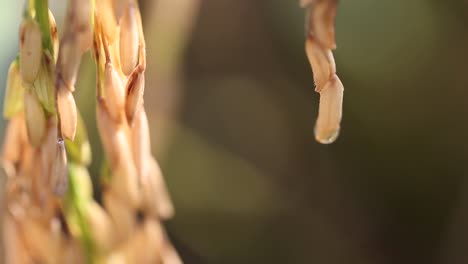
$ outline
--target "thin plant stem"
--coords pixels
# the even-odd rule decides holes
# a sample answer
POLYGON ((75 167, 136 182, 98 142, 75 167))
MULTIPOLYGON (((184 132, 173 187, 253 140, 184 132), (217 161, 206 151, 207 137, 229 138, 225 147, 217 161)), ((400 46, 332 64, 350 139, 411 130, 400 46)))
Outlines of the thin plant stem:
POLYGON ((48 34, 44 34, 45 32, 49 32, 50 30, 49 20, 48 5, 48 0, 35 0, 34 3, 36 15, 36 20, 39 24, 41 29, 41 32, 43 32, 42 37, 43 47, 50 52, 51 55, 54 54, 52 39, 50 33, 48 34))

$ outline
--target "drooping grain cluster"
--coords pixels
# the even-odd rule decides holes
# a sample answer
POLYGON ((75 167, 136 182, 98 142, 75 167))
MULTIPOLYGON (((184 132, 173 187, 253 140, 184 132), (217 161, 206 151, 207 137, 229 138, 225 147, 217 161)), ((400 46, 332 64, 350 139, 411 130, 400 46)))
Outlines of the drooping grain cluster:
POLYGON ((58 40, 57 31, 52 14, 48 9, 47 0, 29 1, 20 33, 20 54, 10 67, 3 114, 9 121, 6 133, 1 162, 3 173, 7 175, 5 218, 3 228, 7 263, 182 263, 167 237, 160 221, 173 216, 173 208, 158 164, 151 154, 148 122, 143 104, 143 95, 145 83, 146 51, 140 12, 136 0, 104 0, 90 1, 70 0, 62 37, 58 40), (97 118, 99 131, 107 160, 103 176, 103 206, 93 200, 91 182, 86 167, 91 161, 91 150, 84 125, 77 110, 73 94, 82 55, 91 48, 97 67, 97 118))
POLYGON ((104 150, 107 157, 110 176, 104 187, 103 198, 106 213, 96 213, 95 221, 105 223, 100 230, 93 230, 93 233, 98 235, 98 247, 112 259, 121 258, 136 263, 180 263, 179 259, 165 235, 159 219, 167 219, 173 215, 173 207, 165 186, 159 166, 151 154, 148 121, 143 105, 143 95, 145 84, 146 51, 142 25, 137 2, 133 1, 98 1, 96 7, 94 53, 97 66, 98 78, 97 90, 98 100, 96 116, 104 150))
POLYGON ((8 263, 64 263, 83 263, 83 249, 76 239, 72 239, 65 223, 60 197, 65 193, 68 183, 67 159, 64 142, 58 134, 54 90, 55 52, 58 43, 56 26, 52 15, 44 5, 31 3, 21 25, 19 37, 20 47, 19 57, 10 65, 4 108, 4 117, 9 120, 2 153, 2 168, 8 179, 5 198, 6 202, 6 209, 3 229, 4 231, 5 259, 0 260, 8 263))
POLYGON ((343 85, 336 74, 336 66, 333 55, 332 50, 336 49, 335 34, 335 19, 338 0, 301 0, 301 6, 305 8, 307 13, 306 20, 306 39, 305 48, 308 59, 312 68, 315 85, 315 90, 320 93, 320 102, 318 118, 316 123, 315 132, 316 140, 322 143, 327 144, 334 142, 338 136, 340 128, 340 124, 342 115, 343 85))

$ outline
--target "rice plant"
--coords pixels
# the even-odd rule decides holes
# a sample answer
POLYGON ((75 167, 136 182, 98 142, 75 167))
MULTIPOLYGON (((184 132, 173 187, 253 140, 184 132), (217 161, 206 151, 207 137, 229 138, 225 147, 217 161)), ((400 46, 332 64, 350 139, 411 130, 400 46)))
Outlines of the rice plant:
POLYGON ((20 50, 17 58, 10 65, 4 108, 4 116, 8 121, 1 159, 2 174, 6 176, 3 236, 5 257, 2 261, 8 264, 27 263, 182 263, 168 239, 160 221, 172 217, 174 211, 159 166, 150 151, 150 136, 143 98, 145 83, 146 51, 141 18, 137 0, 69 0, 62 35, 59 40, 55 19, 49 9, 47 0, 29 0, 24 9, 23 21, 19 29, 20 50), (82 55, 88 51, 92 52, 96 65, 97 81, 96 85, 97 105, 96 114, 101 141, 106 155, 101 177, 102 205, 93 199, 91 182, 87 168, 91 160, 91 149, 84 124, 75 103, 73 94, 82 55))

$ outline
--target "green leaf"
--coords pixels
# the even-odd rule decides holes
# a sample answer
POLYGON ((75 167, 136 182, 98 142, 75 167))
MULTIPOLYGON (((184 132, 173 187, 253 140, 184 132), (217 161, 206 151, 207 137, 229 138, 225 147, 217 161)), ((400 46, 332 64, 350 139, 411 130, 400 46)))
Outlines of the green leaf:
POLYGON ((42 35, 42 39, 43 45, 50 54, 54 54, 52 39, 50 29, 49 21, 48 4, 48 0, 35 0, 34 3, 35 10, 36 14, 36 20, 39 24, 41 29, 42 35))
POLYGON ((87 255, 87 263, 93 263, 93 259, 95 254, 95 249, 94 244, 86 216, 88 205, 93 201, 92 192, 92 186, 90 177, 85 167, 69 162, 69 173, 70 181, 69 188, 65 200, 65 216, 70 226, 70 230, 74 236, 79 238, 87 255))

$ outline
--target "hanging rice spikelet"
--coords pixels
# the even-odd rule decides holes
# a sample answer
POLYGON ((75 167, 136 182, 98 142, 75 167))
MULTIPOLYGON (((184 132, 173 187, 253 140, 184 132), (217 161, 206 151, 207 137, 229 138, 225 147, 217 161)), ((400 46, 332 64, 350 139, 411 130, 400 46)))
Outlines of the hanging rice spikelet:
POLYGON ((320 103, 318 116, 315 128, 315 137, 318 142, 325 144, 333 143, 337 138, 339 134, 342 115, 343 87, 342 83, 336 74, 336 67, 332 51, 336 48, 335 35, 335 19, 338 0, 300 0, 301 6, 306 9, 306 37, 305 50, 312 69, 315 85, 315 89, 320 95, 320 103))

